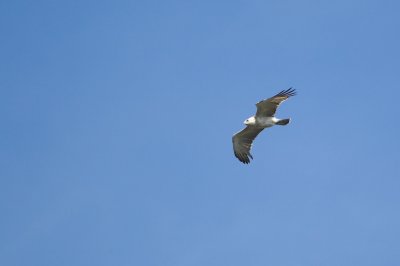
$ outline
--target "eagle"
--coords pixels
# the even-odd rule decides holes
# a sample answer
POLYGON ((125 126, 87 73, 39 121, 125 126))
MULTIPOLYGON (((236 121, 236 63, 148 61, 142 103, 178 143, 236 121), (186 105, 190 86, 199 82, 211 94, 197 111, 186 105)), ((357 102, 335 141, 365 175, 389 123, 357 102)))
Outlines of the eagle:
POLYGON ((245 120, 244 123, 247 127, 242 130, 234 134, 232 138, 234 154, 242 163, 246 164, 250 163, 250 158, 253 159, 250 151, 254 140, 260 132, 267 128, 271 127, 275 125, 279 125, 283 126, 288 124, 290 122, 290 118, 283 119, 279 119, 275 117, 276 110, 281 103, 286 100, 290 97, 296 95, 296 91, 291 88, 280 92, 274 96, 270 98, 261 101, 256 104, 257 111, 255 115, 245 120))

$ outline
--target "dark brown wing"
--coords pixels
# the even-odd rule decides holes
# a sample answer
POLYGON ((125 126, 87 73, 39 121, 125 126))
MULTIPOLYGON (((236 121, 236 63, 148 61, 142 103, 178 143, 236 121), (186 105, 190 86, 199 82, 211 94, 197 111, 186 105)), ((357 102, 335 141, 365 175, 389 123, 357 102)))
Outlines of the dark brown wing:
POLYGON ((251 151, 252 144, 257 135, 264 129, 253 126, 248 126, 241 131, 235 134, 232 138, 234 153, 235 155, 241 162, 246 164, 250 163, 250 159, 249 158, 253 159, 252 155, 250 153, 250 149, 251 151))
POLYGON ((290 88, 280 92, 274 96, 268 99, 264 100, 261 101, 256 104, 257 109, 256 116, 261 117, 269 117, 274 116, 278 106, 284 101, 288 99, 290 97, 296 95, 296 91, 294 89, 290 88))

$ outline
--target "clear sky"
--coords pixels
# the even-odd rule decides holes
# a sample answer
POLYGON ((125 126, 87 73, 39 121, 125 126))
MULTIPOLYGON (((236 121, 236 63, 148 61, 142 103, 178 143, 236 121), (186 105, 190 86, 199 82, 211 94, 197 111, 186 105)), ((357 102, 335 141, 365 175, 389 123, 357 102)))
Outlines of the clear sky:
POLYGON ((400 5, 397 1, 100 1, 1 1, 0 6, 0 122, 0 266, 94 265, 141 266, 212 266, 385 265, 400 265, 400 134, 399 119, 400 5), (244 165, 233 156, 231 136, 244 127, 243 121, 255 113, 255 103, 290 87, 295 88, 299 94, 283 104, 277 114, 281 118, 292 117, 292 124, 264 131, 255 141, 252 164, 244 165))

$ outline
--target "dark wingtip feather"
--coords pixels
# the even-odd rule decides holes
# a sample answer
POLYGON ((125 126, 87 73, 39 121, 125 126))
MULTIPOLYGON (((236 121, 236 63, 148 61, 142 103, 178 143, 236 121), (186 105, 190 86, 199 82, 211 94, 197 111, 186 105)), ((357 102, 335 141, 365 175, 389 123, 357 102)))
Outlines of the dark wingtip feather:
MULTIPOLYGON (((247 154, 240 153, 240 154, 235 152, 235 156, 239 159, 239 161, 245 164, 249 164, 250 162, 250 160, 248 156, 247 155, 247 154)), ((253 159, 251 155, 250 154, 250 158, 253 159)))
POLYGON ((276 95, 276 96, 281 97, 285 96, 288 97, 295 96, 297 94, 296 90, 291 87, 289 89, 283 90, 276 95))

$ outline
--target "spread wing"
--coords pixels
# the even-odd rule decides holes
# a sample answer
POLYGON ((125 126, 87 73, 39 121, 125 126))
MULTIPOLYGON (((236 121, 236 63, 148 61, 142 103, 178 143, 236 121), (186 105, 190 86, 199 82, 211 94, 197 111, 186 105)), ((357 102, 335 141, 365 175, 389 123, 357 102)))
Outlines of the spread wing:
POLYGON ((256 116, 263 117, 269 117, 274 116, 278 106, 284 101, 288 99, 290 97, 296 95, 296 91, 294 89, 290 88, 280 92, 274 96, 268 99, 263 100, 257 103, 256 105, 257 109, 256 116))
POLYGON ((234 153, 237 158, 243 163, 247 164, 251 162, 250 161, 249 156, 252 160, 253 159, 252 155, 250 153, 250 149, 251 151, 252 144, 257 135, 264 129, 252 126, 248 126, 241 131, 235 134, 232 138, 234 153))

